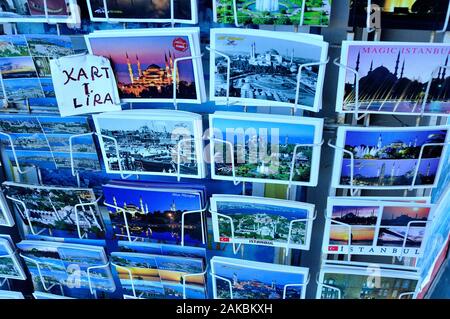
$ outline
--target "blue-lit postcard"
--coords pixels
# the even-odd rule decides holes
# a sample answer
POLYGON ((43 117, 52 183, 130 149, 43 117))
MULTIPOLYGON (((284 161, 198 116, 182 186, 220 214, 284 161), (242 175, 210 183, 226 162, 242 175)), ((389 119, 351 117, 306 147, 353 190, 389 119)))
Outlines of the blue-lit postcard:
POLYGON ((414 299, 416 295, 416 291, 419 278, 414 272, 410 272, 395 270, 388 270, 377 267, 370 266, 366 267, 356 267, 349 265, 347 266, 328 266, 321 269, 319 279, 319 283, 317 291, 316 299, 414 299))
POLYGON ((447 148, 445 144, 448 139, 448 126, 410 127, 393 128, 383 127, 371 128, 356 128, 338 127, 336 147, 345 149, 346 153, 340 149, 336 150, 334 161, 335 169, 333 170, 332 183, 333 187, 340 188, 369 189, 392 189, 419 188, 432 188, 436 186, 440 176, 442 163, 441 159, 447 148))
POLYGON ((300 267, 291 266, 250 261, 223 257, 214 256, 210 263, 213 276, 212 280, 213 284, 214 299, 304 299, 309 269, 300 267))
POLYGON ((209 117, 210 125, 210 139, 214 147, 210 147, 211 153, 211 173, 213 179, 252 182, 313 186, 317 186, 321 148, 323 120, 316 118, 297 117, 278 115, 255 114, 231 112, 216 112, 209 117))
POLYGON ((311 238, 312 222, 312 218, 314 211, 314 205, 300 202, 247 196, 223 195, 213 195, 211 198, 211 206, 214 240, 215 242, 242 244, 260 245, 308 250, 311 238))
POLYGON ((114 282, 110 269, 107 265, 108 261, 103 247, 99 247, 88 245, 81 245, 56 242, 26 240, 17 244, 17 245, 32 276, 35 290, 76 298, 92 298, 89 287, 101 293, 109 293, 114 292, 116 288, 114 282), (53 285, 52 289, 45 289, 53 285), (90 267, 101 266, 96 268, 90 267))
POLYGON ((0 239, 0 279, 6 278, 11 279, 26 280, 26 276, 12 247, 12 243, 9 237, 2 236, 0 239))
POLYGON ((324 233, 323 253, 330 254, 375 255, 380 256, 421 257, 424 253, 422 245, 425 241, 425 233, 430 225, 432 205, 424 203, 384 201, 370 201, 363 198, 350 200, 329 197, 328 201, 327 214, 327 220, 324 233))
POLYGON ((180 257, 202 259, 206 261, 206 248, 196 247, 175 245, 163 244, 159 244, 146 242, 130 241, 118 241, 119 250, 122 252, 130 252, 148 254, 160 255, 180 257))
POLYGON ((92 189, 70 188, 22 184, 10 182, 4 182, 3 187, 7 196, 16 208, 25 225, 32 227, 35 233, 42 229, 47 229, 51 236, 58 237, 85 237, 93 239, 98 238, 104 238, 105 234, 105 227, 92 189))
POLYGON ((160 243, 180 243, 183 235, 185 243, 196 244, 201 244, 204 233, 204 216, 202 212, 202 194, 198 191, 193 190, 154 188, 143 188, 138 182, 134 188, 132 184, 122 185, 110 184, 103 185, 103 193, 105 202, 113 206, 108 206, 110 217, 115 235, 119 238, 141 238, 160 243), (184 219, 184 234, 182 231, 183 214, 186 212, 193 212, 200 211, 196 213, 185 214, 184 219))

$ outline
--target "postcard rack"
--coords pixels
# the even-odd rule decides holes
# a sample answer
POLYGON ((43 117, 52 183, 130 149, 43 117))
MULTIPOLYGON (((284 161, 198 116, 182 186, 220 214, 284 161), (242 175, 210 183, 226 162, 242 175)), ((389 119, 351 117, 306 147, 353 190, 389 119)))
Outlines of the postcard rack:
MULTIPOLYGON (((206 242, 206 232, 204 228, 204 212, 208 210, 207 206, 199 210, 195 210, 183 212, 181 216, 181 240, 180 245, 185 247, 185 240, 184 242, 185 233, 184 228, 185 230, 185 216, 191 214, 200 214, 201 226, 202 242, 203 246, 206 242)), ((105 206, 116 210, 122 212, 123 217, 126 231, 126 237, 129 242, 134 242, 142 238, 135 236, 131 236, 131 232, 130 234, 128 219, 126 215, 127 210, 123 208, 113 204, 107 203, 105 200, 103 203, 105 206)))
POLYGON ((48 4, 48 0, 43 0, 42 3, 44 11, 43 13, 43 17, 39 16, 25 15, 14 14, 9 17, 0 17, 0 24, 5 23, 20 23, 24 22, 29 23, 41 23, 56 24, 60 23, 73 24, 79 22, 80 19, 79 14, 79 9, 78 5, 75 0, 66 0, 64 5, 68 5, 67 15, 61 16, 50 15, 49 10, 48 4))
MULTIPOLYGON (((209 46, 205 46, 207 50, 223 57, 227 60, 226 86, 226 94, 224 99, 226 107, 233 105, 240 104, 244 105, 244 112, 247 106, 251 106, 252 105, 245 102, 240 103, 239 101, 230 102, 230 92, 231 70, 231 58, 227 55, 215 49, 213 49, 209 46)), ((301 85, 302 71, 305 67, 318 66, 320 67, 325 66, 329 63, 329 56, 325 61, 321 61, 301 64, 299 66, 296 83, 295 99, 294 103, 291 107, 292 115, 295 115, 299 107, 299 102, 301 85)), ((321 109, 322 101, 322 89, 317 93, 320 97, 320 105, 319 109, 321 109)), ((220 105, 223 97, 218 97, 216 102, 216 104, 218 100, 220 105)), ((307 107, 303 109, 308 110, 307 107)))
MULTIPOLYGON (((285 257, 288 258, 291 247, 292 235, 292 228, 295 223, 313 223, 317 216, 317 211, 315 211, 313 216, 309 218, 291 220, 289 224, 288 237, 286 241, 286 245, 280 247, 285 249, 285 257)), ((231 242, 233 249, 233 254, 236 255, 244 244, 242 243, 236 243, 235 236, 235 232, 233 219, 229 216, 224 214, 219 213, 210 209, 209 212, 213 215, 227 219, 229 221, 231 233, 231 242)))
MULTIPOLYGON (((308 277, 307 277, 305 282, 300 284, 285 284, 283 287, 283 294, 282 299, 286 299, 287 295, 287 290, 292 287, 297 287, 301 289, 302 291, 307 288, 308 285, 310 281, 310 276, 308 273, 308 277)), ((212 280, 216 281, 218 279, 224 281, 228 283, 230 298, 230 299, 234 299, 233 294, 233 285, 231 281, 229 279, 213 273, 213 272, 208 273, 212 276, 212 280)), ((215 287, 215 282, 214 285, 215 287)))
POLYGON ((19 256, 23 258, 24 260, 29 262, 35 264, 38 272, 39 279, 43 288, 46 292, 50 292, 50 291, 53 287, 58 286, 60 290, 62 296, 64 296, 64 291, 63 286, 60 282, 56 282, 49 286, 47 286, 45 279, 42 273, 40 262, 39 262, 34 259, 19 253, 19 256))
MULTIPOLYGON (((233 13, 234 23, 237 28, 242 27, 244 26, 240 24, 238 20, 238 15, 237 0, 233 0, 233 13)), ((303 1, 302 4, 302 12, 300 20, 300 23, 296 26, 303 26, 304 22, 304 15, 306 7, 306 1, 303 1)))
MULTIPOLYGON (((333 60, 333 64, 350 72, 355 75, 355 94, 353 111, 348 113, 353 113, 354 118, 357 122, 362 119, 373 112, 364 112, 360 111, 359 90, 359 85, 360 77, 359 73, 356 69, 343 64, 339 62, 340 58, 339 57, 333 60), (362 115, 360 116, 360 112, 362 115)), ((440 65, 431 72, 429 80, 427 81, 427 85, 423 99, 423 103, 417 102, 413 108, 410 115, 413 116, 417 116, 421 118, 425 116, 433 117, 445 116, 442 114, 425 113, 426 105, 429 97, 432 81, 437 71, 441 68, 450 69, 450 66, 440 65), (413 113, 419 104, 421 104, 420 112, 413 113)), ((395 116, 396 107, 395 107, 393 111, 395 116)))
MULTIPOLYGON (((45 231, 50 229, 43 228, 36 232, 30 217, 29 210, 26 205, 24 201, 21 200, 8 195, 6 195, 6 198, 14 202, 17 209, 18 209, 22 216, 24 216, 28 223, 30 231, 34 235, 40 235, 45 231), (22 205, 23 210, 19 209, 19 203, 21 207, 22 205)), ((85 206, 93 206, 98 207, 98 203, 101 198, 100 196, 96 201, 92 202, 84 203, 79 203, 74 206, 75 222, 77 230, 78 237, 81 239, 88 238, 88 233, 82 234, 81 230, 80 221, 79 211, 80 207, 86 213, 85 206)), ((95 214, 90 207, 90 211, 94 219, 96 220, 95 214)), ((52 212, 56 217, 56 212, 52 211, 52 212)), ((99 225, 100 227, 100 223, 96 223, 99 225)))

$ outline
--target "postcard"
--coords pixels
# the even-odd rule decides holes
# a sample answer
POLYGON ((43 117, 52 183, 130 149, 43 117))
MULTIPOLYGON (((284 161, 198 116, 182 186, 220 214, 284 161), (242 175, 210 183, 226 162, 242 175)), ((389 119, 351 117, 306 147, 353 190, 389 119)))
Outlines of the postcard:
POLYGON ((317 299, 414 299, 419 278, 417 274, 412 272, 390 270, 374 267, 332 266, 334 267, 325 267, 321 269, 319 279, 320 284, 317 290, 317 299))
POLYGON ((0 191, 0 226, 12 227, 15 223, 10 209, 6 199, 3 193, 3 192, 0 191))
POLYGON ((213 195, 211 198, 211 206, 214 241, 225 243, 237 243, 289 248, 308 250, 311 238, 312 220, 308 221, 314 215, 314 205, 300 202, 249 196, 223 195, 213 195))
POLYGON ((121 283, 124 295, 148 299, 183 299, 183 276, 185 279, 186 297, 189 299, 204 299, 207 297, 206 292, 206 283, 205 276, 201 274, 204 269, 204 263, 202 259, 157 255, 133 253, 113 252, 111 256, 121 283), (193 274, 200 274, 197 276, 184 276, 193 274))
POLYGON ((103 247, 87 245, 72 244, 59 242, 24 240, 16 245, 20 250, 28 269, 32 276, 35 291, 38 291, 61 295, 61 289, 64 293, 64 296, 76 298, 92 298, 89 287, 90 285, 95 290, 107 293, 114 292, 116 288, 114 282, 111 271, 108 267, 90 268, 96 266, 102 266, 107 264, 108 260, 103 247), (44 289, 43 281, 46 288, 54 284, 53 288, 48 291, 44 289))
POLYGON ((36 291, 32 293, 34 299, 75 299, 73 298, 64 296, 53 294, 43 292, 39 291, 36 291))
POLYGON ((352 188, 352 183, 354 189, 395 189, 418 188, 431 188, 435 187, 439 179, 442 164, 441 155, 445 153, 448 146, 444 145, 448 139, 448 126, 430 126, 426 127, 409 127, 393 128, 389 127, 365 128, 353 128, 339 127, 337 134, 337 146, 353 153, 352 158, 348 153, 338 149, 335 153, 334 164, 336 169, 333 170, 332 185, 337 188, 352 188))
POLYGON ((290 25, 328 26, 331 12, 331 6, 332 0, 319 1, 309 0, 301 0, 297 1, 293 0, 282 1, 274 0, 259 0, 255 1, 241 0, 236 0, 236 14, 234 7, 234 0, 213 0, 214 22, 233 24, 235 23, 235 13, 239 24, 290 25))
POLYGON ((368 201, 363 199, 350 201, 340 198, 328 198, 327 219, 324 233, 323 252, 329 254, 376 255, 410 257, 419 257, 423 255, 422 245, 425 241, 425 234, 431 218, 432 205, 419 203, 368 201))
POLYGON ((176 89, 176 98, 179 103, 202 103, 205 99, 203 73, 200 59, 183 59, 200 55, 199 28, 177 28, 166 30, 159 29, 125 30, 115 30, 114 32, 98 31, 85 36, 87 46, 91 54, 102 56, 110 59, 117 83, 120 97, 124 102, 173 102, 174 92, 174 85, 176 89), (177 71, 174 73, 175 61, 177 61, 177 71))
POLYGON ((201 116, 193 113, 168 110, 134 110, 127 112, 111 112, 93 115, 95 126, 99 137, 100 145, 107 173, 117 173, 143 175, 176 176, 195 178, 204 178, 204 167, 202 141, 202 129, 201 116))
POLYGON ((96 199, 92 189, 72 188, 30 185, 10 182, 3 182, 3 187, 7 196, 17 200, 12 202, 16 208, 21 218, 25 224, 34 229, 47 229, 52 236, 59 237, 73 237, 104 238, 105 234, 105 230, 102 218, 98 207, 95 203, 96 199), (26 209, 16 201, 24 202, 26 209), (91 203, 91 205, 80 206, 80 204, 88 204, 91 203))
MULTIPOLYGON (((445 0, 426 1, 416 0, 404 0, 400 1, 382 0, 371 0, 372 8, 380 12, 380 28, 397 29, 443 30, 448 10, 449 3, 445 0)), ((352 0, 350 5, 349 26, 367 27, 367 10, 368 0, 352 0)))
POLYGON ((300 108, 315 112, 319 111, 320 107, 325 66, 316 65, 301 67, 302 64, 321 63, 327 59, 328 43, 301 34, 258 30, 222 28, 223 29, 211 29, 210 72, 211 76, 210 87, 210 100, 215 101, 219 104, 227 103, 227 92, 231 103, 260 106, 265 105, 284 107, 292 107, 296 104, 300 108), (299 72, 301 68, 300 84, 298 86, 299 72), (229 84, 227 80, 228 72, 230 77, 229 84))
POLYGON ((204 227, 204 217, 202 212, 202 194, 198 191, 178 189, 165 189, 161 187, 148 188, 139 183, 124 185, 110 183, 103 186, 103 194, 105 202, 118 208, 108 206, 110 218, 115 236, 119 238, 125 238, 130 240, 139 238, 162 243, 180 243, 184 234, 184 243, 192 245, 202 244, 202 237, 205 232, 204 227), (182 220, 183 212, 199 211, 198 215, 190 214, 184 216, 184 232, 182 235, 182 220))
POLYGON ((26 276, 24 271, 14 250, 12 246, 13 244, 10 237, 8 235, 7 237, 2 235, 0 238, 0 279, 5 279, 3 278, 9 279, 26 280, 26 276))
MULTIPOLYGON (((63 118, 56 116, 28 115, 11 115, 5 114, 0 116, 0 128, 2 132, 7 134, 11 137, 16 155, 21 168, 35 166, 41 169, 52 169, 71 168, 70 153, 70 138, 74 135, 85 134, 91 132, 87 117, 77 117, 63 118)), ((97 171, 101 169, 100 164, 92 136, 84 136, 72 138, 72 154, 75 170, 90 170, 97 171)), ((16 160, 9 140, 2 136, 0 143, 4 149, 3 159, 6 167, 17 166, 16 160)))
POLYGON ((122 0, 118 1, 114 0, 88 0, 87 3, 91 21, 104 21, 127 22, 145 22, 158 23, 171 22, 173 18, 174 23, 193 24, 197 24, 198 19, 197 14, 198 10, 197 5, 197 0, 173 0, 173 17, 172 16, 171 0, 154 0, 148 1, 140 0, 136 1, 122 0))
POLYGON ((211 153, 211 173, 212 179, 281 184, 286 184, 310 186, 316 186, 317 182, 321 149, 323 120, 316 118, 294 117, 290 116, 241 113, 233 112, 216 112, 209 116, 210 126, 210 139, 215 147, 210 147, 211 153))
MULTIPOLYGON (((10 101, 14 101, 37 98, 47 98, 54 97, 54 90, 49 67, 49 59, 73 54, 72 42, 70 37, 65 36, 43 35, 2 35, 0 38, 0 76, 2 89, 4 98, 10 101)), ((38 2, 41 0, 32 0, 38 2)))
POLYGON ((277 265, 266 263, 214 256, 210 261, 211 271, 213 275, 213 285, 214 299, 305 299, 306 286, 309 270, 308 268, 297 267, 278 264, 277 265))
POLYGON ((448 81, 448 66, 450 50, 450 45, 441 43, 372 42, 362 41, 342 41, 341 62, 358 73, 358 77, 351 71, 340 67, 338 92, 336 103, 336 112, 352 112, 356 109, 362 113, 415 115, 422 114, 429 115, 450 116, 450 93, 448 81), (356 85, 360 89, 356 97, 356 85))
POLYGON ((25 299, 22 293, 21 292, 5 290, 0 290, 0 299, 25 299))
POLYGON ((78 22, 79 20, 79 12, 75 9, 76 1, 72 0, 5 0, 2 4, 3 9, 0 13, 0 20, 2 23, 9 22, 13 22, 58 23, 75 23, 78 15, 78 22))

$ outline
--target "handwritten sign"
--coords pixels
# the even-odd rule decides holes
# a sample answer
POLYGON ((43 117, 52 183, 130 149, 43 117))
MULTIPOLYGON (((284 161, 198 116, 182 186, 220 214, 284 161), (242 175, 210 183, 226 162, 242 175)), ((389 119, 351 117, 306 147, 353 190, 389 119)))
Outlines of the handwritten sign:
POLYGON ((61 117, 83 114, 95 113, 121 110, 120 101, 114 76, 109 60, 103 57, 92 55, 74 55, 52 60, 50 62, 51 72, 54 85, 55 93, 61 117))

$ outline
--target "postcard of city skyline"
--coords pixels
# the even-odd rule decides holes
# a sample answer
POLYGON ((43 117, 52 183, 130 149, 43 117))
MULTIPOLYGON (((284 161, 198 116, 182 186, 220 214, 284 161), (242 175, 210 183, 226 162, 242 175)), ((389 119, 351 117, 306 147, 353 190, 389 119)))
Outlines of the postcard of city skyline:
POLYGON ((31 78, 36 78, 38 77, 36 69, 32 58, 28 56, 22 57, 0 58, 0 67, 2 78, 4 80, 8 79, 31 78))
MULTIPOLYGON (((384 206, 381 221, 381 225, 386 226, 407 226, 407 224, 413 221, 420 221, 422 222, 427 220, 429 216, 430 211, 430 207, 413 207, 391 206, 384 206)), ((420 225, 424 227, 427 225, 424 223, 418 223, 412 225, 416 226, 420 225)))
MULTIPOLYGON (((274 37, 271 33, 258 30, 252 30, 244 33, 240 31, 213 29, 211 33, 213 49, 230 57, 230 83, 227 83, 228 61, 222 56, 211 51, 211 59, 213 63, 210 67, 210 74, 215 74, 210 83, 211 98, 221 103, 227 94, 231 100, 249 105, 260 105, 291 106, 296 101, 298 70, 302 64, 321 61, 326 50, 326 43, 315 40, 292 37, 274 37)), ((323 68, 314 66, 302 70, 301 84, 299 89, 298 106, 315 110, 317 106, 316 93, 320 91, 323 72, 323 68)))
POLYGON ((21 35, 2 35, 0 38, 1 49, 0 50, 0 57, 2 58, 6 57, 21 56, 30 56, 30 52, 28 46, 25 36, 21 35))
MULTIPOLYGON (((305 282, 306 278, 306 274, 301 272, 304 270, 300 267, 297 272, 291 265, 290 270, 278 270, 271 268, 272 265, 259 262, 248 262, 240 259, 238 263, 229 263, 224 257, 217 260, 213 258, 211 262, 214 274, 230 280, 229 283, 219 278, 213 278, 215 291, 215 296, 222 299, 226 298, 230 298, 229 294, 230 284, 232 285, 233 299, 282 299, 284 286, 290 284, 300 284, 305 282)), ((286 295, 286 299, 298 299, 303 298, 304 292, 301 287, 287 289, 286 295)))
POLYGON ((351 226, 350 241, 349 238, 349 233, 350 229, 348 226, 332 224, 330 227, 329 242, 330 245, 351 245, 368 246, 372 246, 375 235, 376 227, 360 226, 351 226))
POLYGON ((196 258, 206 260, 206 252, 205 248, 189 246, 185 246, 165 244, 157 243, 145 242, 141 242, 119 241, 118 243, 120 251, 132 252, 136 253, 151 254, 162 255, 183 257, 196 258))
POLYGON ((62 56, 70 55, 74 53, 73 48, 72 40, 69 36, 43 35, 36 34, 34 35, 25 35, 27 41, 30 52, 32 56, 52 58, 58 58, 62 56))
POLYGON ((21 266, 18 261, 16 255, 15 255, 11 245, 10 238, 6 237, 0 237, 0 256, 3 256, 0 259, 0 278, 15 279, 24 280, 26 277, 23 271, 21 266))
POLYGON ((354 206, 332 205, 332 219, 341 222, 343 222, 349 225, 376 225, 379 213, 380 213, 380 206, 354 206))
MULTIPOLYGON (((138 22, 143 20, 148 21, 171 20, 171 14, 171 0, 150 0, 152 1, 138 0, 121 1, 113 0, 107 0, 106 3, 107 6, 109 19, 125 20, 130 22, 135 20, 138 22)), ((176 21, 181 20, 186 20, 185 23, 189 23, 193 19, 192 14, 192 7, 196 8, 195 0, 173 0, 174 8, 174 18, 176 21)), ((106 19, 105 11, 103 0, 89 0, 88 3, 91 9, 92 18, 101 18, 106 19)))

